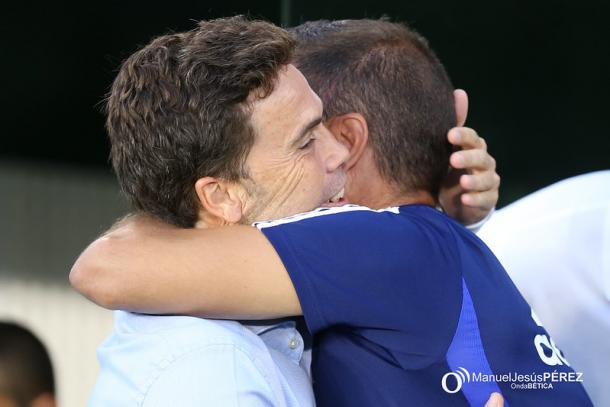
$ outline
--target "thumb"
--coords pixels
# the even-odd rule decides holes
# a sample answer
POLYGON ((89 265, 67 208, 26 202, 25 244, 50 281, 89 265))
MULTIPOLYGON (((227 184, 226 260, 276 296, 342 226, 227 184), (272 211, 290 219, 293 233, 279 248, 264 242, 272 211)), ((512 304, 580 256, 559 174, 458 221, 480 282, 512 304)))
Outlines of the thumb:
POLYGON ((456 89, 453 94, 454 96, 454 102, 456 113, 456 123, 457 121, 456 127, 461 127, 465 124, 468 112, 468 95, 464 90, 460 89, 456 89))
POLYGON ((501 394, 496 392, 495 392, 493 393, 492 393, 490 398, 484 407, 503 407, 504 405, 504 400, 501 394))

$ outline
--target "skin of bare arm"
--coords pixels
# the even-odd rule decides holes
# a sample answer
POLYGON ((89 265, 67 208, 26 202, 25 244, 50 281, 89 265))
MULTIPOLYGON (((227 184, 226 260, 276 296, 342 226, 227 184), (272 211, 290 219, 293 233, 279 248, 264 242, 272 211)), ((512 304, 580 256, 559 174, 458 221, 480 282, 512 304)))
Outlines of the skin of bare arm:
POLYGON ((211 229, 181 229, 167 225, 146 215, 136 215, 116 226, 108 233, 91 244, 81 255, 70 272, 70 281, 77 290, 94 302, 104 307, 153 314, 176 314, 204 316, 210 318, 251 319, 272 318, 302 314, 298 298, 288 274, 276 252, 261 232, 252 227, 237 225, 211 229))

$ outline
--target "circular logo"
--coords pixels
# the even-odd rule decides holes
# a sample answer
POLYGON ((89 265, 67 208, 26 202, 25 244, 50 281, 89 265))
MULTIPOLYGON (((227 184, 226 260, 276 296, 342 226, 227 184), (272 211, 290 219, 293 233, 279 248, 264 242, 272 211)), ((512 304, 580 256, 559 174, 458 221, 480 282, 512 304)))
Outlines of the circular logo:
POLYGON ((451 394, 458 393, 456 392, 460 391, 463 383, 463 379, 461 375, 457 373, 453 372, 447 372, 443 377, 441 383, 443 390, 451 394), (447 379, 452 376, 455 378, 457 383, 454 389, 449 389, 447 385, 447 379))
POLYGON ((463 368, 464 367, 460 367, 454 372, 449 372, 444 375, 441 381, 442 389, 448 393, 452 394, 456 393, 461 390, 462 386, 465 382, 470 382, 470 374, 467 369, 463 368), (456 385, 454 389, 449 389, 449 386, 447 384, 447 379, 450 377, 454 377, 456 381, 456 385))

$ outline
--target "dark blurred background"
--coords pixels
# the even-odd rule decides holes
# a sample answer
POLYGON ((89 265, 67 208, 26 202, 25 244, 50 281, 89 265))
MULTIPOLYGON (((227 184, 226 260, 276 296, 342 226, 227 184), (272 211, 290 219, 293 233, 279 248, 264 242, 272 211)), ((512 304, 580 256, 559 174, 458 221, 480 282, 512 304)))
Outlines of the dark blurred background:
POLYGON ((111 329, 111 313, 95 307, 69 289, 66 276, 77 254, 92 240, 128 210, 108 165, 108 144, 103 126, 102 101, 122 60, 157 34, 193 28, 197 20, 244 13, 289 26, 311 19, 376 18, 384 15, 409 24, 428 38, 446 66, 456 86, 466 89, 470 96, 469 124, 488 140, 490 152, 497 158, 502 184, 500 206, 560 179, 591 171, 610 168, 610 143, 607 130, 610 60, 609 1, 605 0, 464 1, 320 1, 275 0, 271 1, 151 1, 59 2, 4 2, 0 16, 1 59, 0 216, 0 319, 11 319, 27 325, 47 343, 56 367, 60 406, 69 407, 84 406, 97 371, 95 348, 111 329))
POLYGON ((609 89, 607 74, 610 70, 608 2, 600 0, 568 1, 422 1, 297 1, 283 0, 260 2, 226 0, 222 2, 206 1, 130 1, 84 2, 68 5, 60 2, 14 3, 3 14, 3 62, 0 67, 4 85, 1 93, 3 118, 2 157, 66 164, 78 169, 84 166, 108 169, 108 145, 104 130, 100 104, 122 59, 155 36, 169 31, 192 29, 195 20, 245 13, 281 24, 293 25, 311 19, 332 19, 388 16, 408 23, 428 38, 446 66, 456 86, 467 90, 472 101, 468 124, 489 141, 491 151, 498 161, 503 180, 502 205, 526 193, 565 177, 610 166, 610 144, 606 125, 609 89))

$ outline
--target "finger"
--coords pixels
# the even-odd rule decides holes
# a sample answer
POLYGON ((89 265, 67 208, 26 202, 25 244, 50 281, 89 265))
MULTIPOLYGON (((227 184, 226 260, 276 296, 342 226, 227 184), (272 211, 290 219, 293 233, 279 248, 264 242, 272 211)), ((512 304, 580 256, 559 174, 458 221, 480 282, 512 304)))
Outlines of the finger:
POLYGON ((490 171, 485 171, 474 174, 465 174, 460 176, 459 183, 462 188, 467 192, 482 192, 495 189, 499 189, 500 183, 500 179, 499 175, 494 172, 490 171))
POLYGON ((470 149, 479 148, 487 151, 487 145, 484 139, 478 135, 476 131, 470 128, 464 127, 455 127, 450 130, 448 134, 448 139, 450 143, 463 149, 470 149))
POLYGON ((478 208, 484 210, 490 210, 495 206, 498 199, 498 190, 491 190, 493 191, 477 192, 465 193, 461 195, 461 200, 462 204, 469 207, 478 208))
POLYGON ((468 98, 467 94, 464 90, 460 89, 456 89, 454 92, 454 102, 456 113, 456 120, 457 126, 462 126, 465 124, 468 112, 468 98))
POLYGON ((491 171, 495 171, 496 165, 495 159, 484 150, 478 149, 473 149, 471 150, 465 150, 454 152, 450 157, 450 163, 452 167, 460 169, 491 171))
POLYGON ((503 407, 504 405, 504 400, 501 394, 496 392, 495 392, 493 393, 492 393, 490 398, 484 407, 503 407))

